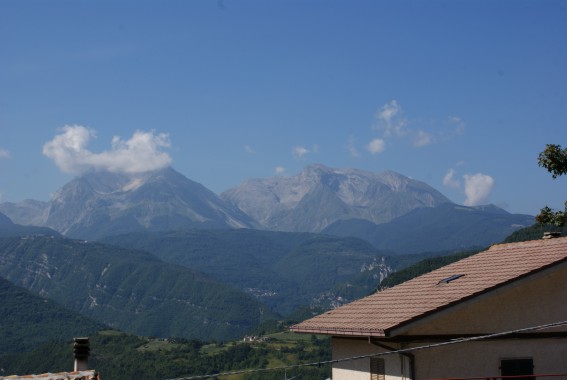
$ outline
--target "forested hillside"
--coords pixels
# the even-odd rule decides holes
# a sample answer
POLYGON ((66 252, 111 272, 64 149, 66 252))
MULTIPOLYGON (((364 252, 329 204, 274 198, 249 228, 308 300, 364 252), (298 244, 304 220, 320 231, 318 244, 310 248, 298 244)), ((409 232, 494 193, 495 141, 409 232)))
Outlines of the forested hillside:
POLYGON ((102 324, 63 307, 55 302, 39 297, 24 289, 19 287, 0 277, 0 357, 8 353, 28 351, 43 343, 54 341, 67 341, 73 337, 87 335, 108 327, 102 324))
MULTIPOLYGON (((376 287, 380 280, 380 271, 383 278, 391 271, 387 264, 381 265, 384 254, 365 241, 353 238, 342 238, 321 234, 276 232, 240 229, 242 230, 201 230, 128 234, 106 238, 103 242, 131 249, 143 249, 170 263, 198 270, 240 289, 255 297, 278 312, 285 315, 298 307, 309 305, 337 286, 350 281, 357 276, 362 276, 376 287)), ((350 295, 350 300, 366 295, 366 289, 350 295)), ((328 297, 339 297, 341 294, 328 297)))
POLYGON ((162 337, 177 336, 205 339, 217 339, 221 340, 239 338, 264 320, 277 317, 269 309, 244 293, 221 283, 201 273, 183 267, 165 263, 148 253, 75 240, 37 236, 0 239, 0 275, 18 285, 38 294, 56 301, 69 308, 116 328, 141 335, 162 337))

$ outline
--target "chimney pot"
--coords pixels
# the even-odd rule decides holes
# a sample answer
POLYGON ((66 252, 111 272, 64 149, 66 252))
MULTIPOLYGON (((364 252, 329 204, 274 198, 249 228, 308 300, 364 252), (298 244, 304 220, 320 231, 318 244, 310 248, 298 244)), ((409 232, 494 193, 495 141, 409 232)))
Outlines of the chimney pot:
POLYGON ((544 232, 543 240, 544 239, 551 239, 561 237, 561 232, 559 231, 554 231, 550 232, 544 232))
POLYGON ((74 338, 73 352, 74 354, 74 371, 83 371, 88 369, 88 359, 90 351, 89 341, 89 337, 82 337, 80 338, 74 338))

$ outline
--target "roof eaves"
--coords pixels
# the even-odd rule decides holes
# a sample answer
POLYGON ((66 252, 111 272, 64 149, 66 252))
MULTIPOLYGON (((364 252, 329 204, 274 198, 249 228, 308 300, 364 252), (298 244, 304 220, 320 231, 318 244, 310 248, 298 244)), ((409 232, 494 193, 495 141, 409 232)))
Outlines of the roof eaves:
POLYGON ((340 336, 344 335, 362 337, 385 337, 385 331, 380 329, 336 329, 314 328, 310 328, 308 327, 304 328, 293 326, 289 327, 292 332, 299 333, 321 335, 327 335, 340 336))

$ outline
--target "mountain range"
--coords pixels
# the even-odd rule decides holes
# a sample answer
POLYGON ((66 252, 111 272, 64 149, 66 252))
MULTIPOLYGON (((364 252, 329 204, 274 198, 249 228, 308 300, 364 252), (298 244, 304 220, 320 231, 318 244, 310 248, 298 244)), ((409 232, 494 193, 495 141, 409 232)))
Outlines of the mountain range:
MULTIPOLYGON (((145 336, 197 338, 207 340, 237 339, 259 328, 263 323, 308 312, 312 308, 328 309, 364 296, 376 290, 381 281, 393 272, 424 258, 500 242, 512 232, 533 223, 532 216, 511 214, 493 205, 467 207, 456 204, 428 185, 394 172, 374 173, 353 169, 335 169, 313 164, 295 176, 250 180, 219 195, 170 168, 139 174, 91 172, 75 178, 58 190, 49 202, 32 200, 0 204, 0 294, 10 306, 43 310, 42 304, 54 302, 87 318, 83 324, 90 329, 102 325, 145 336), (34 299, 33 293, 47 300, 34 299)), ((60 319, 77 331, 82 319, 56 307, 43 316, 30 313, 30 318, 60 319)), ((23 334, 13 337, 6 332, 6 342, 13 342, 23 334)), ((5 320, 17 326, 18 320, 5 320)))
POLYGON ((429 185, 394 172, 375 173, 354 169, 335 169, 320 165, 311 165, 295 176, 249 180, 219 195, 170 168, 139 174, 122 174, 102 172, 91 172, 76 178, 59 189, 49 202, 29 200, 18 203, 0 203, 0 211, 10 218, 14 224, 48 227, 68 237, 93 240, 108 236, 136 232, 199 229, 236 229, 241 228, 296 232, 320 232, 341 236, 356 236, 371 242, 376 248, 393 250, 398 253, 465 248, 471 246, 483 246, 503 240, 512 230, 533 224, 533 216, 511 214, 494 206, 470 208, 457 205, 429 185), (476 223, 469 217, 474 214, 476 223))

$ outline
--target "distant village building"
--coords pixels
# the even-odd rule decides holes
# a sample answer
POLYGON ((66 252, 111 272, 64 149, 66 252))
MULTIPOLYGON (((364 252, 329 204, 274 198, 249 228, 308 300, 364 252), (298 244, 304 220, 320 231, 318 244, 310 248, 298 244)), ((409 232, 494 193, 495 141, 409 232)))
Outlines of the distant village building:
POLYGON ((333 380, 430 379, 480 377, 487 378, 503 376, 541 374, 567 374, 567 325, 562 323, 567 320, 567 237, 546 236, 546 239, 517 243, 495 245, 485 251, 393 287, 366 297, 293 326, 290 330, 300 333, 332 335, 333 352, 333 380), (552 325, 556 327, 537 330, 517 331, 526 327, 552 325), (469 339, 492 334, 491 339, 469 339), (500 335, 494 334, 512 331, 516 333, 500 335))

